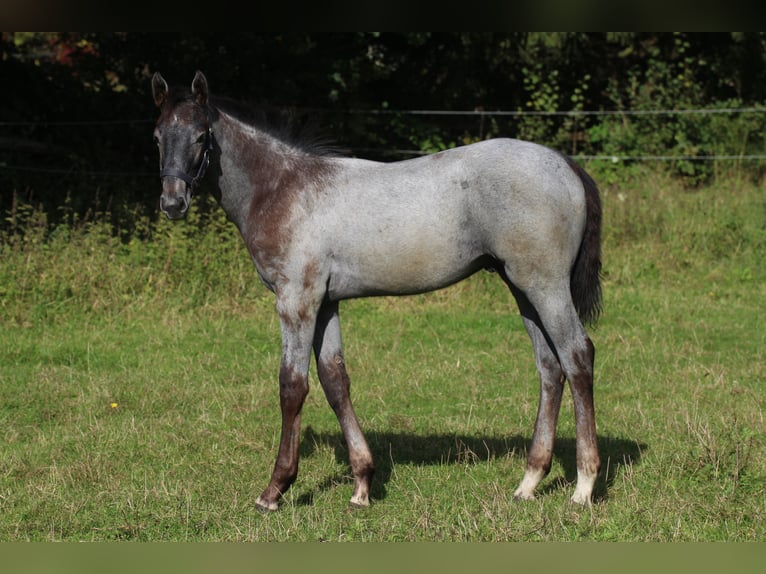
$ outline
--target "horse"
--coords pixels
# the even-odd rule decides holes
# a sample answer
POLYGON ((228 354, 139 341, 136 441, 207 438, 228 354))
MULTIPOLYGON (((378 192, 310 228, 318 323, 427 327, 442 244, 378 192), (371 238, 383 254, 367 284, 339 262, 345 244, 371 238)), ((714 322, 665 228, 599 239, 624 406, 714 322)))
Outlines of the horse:
POLYGON ((577 481, 571 501, 589 506, 600 466, 593 397, 594 347, 584 326, 596 321, 602 309, 601 276, 601 206, 597 186, 587 172, 566 155, 536 143, 506 138, 491 139, 411 159, 381 162, 315 151, 244 118, 231 99, 211 95, 205 75, 197 70, 189 87, 170 87, 159 71, 150 79, 154 103, 160 109, 153 136, 159 151, 161 189, 159 208, 171 221, 185 217, 195 190, 210 191, 243 238, 260 280, 275 296, 281 335, 281 359, 278 377, 282 429, 271 480, 255 502, 259 511, 274 511, 298 474, 301 409, 309 390, 308 378, 312 349, 319 381, 342 431, 354 480, 350 508, 369 507, 374 460, 350 400, 350 384, 342 347, 339 302, 352 298, 419 294, 447 287, 483 269, 494 270, 511 291, 531 341, 540 381, 540 398, 524 474, 513 496, 518 500, 534 499, 535 489, 551 468, 557 421, 566 380, 572 392, 576 432, 577 481))

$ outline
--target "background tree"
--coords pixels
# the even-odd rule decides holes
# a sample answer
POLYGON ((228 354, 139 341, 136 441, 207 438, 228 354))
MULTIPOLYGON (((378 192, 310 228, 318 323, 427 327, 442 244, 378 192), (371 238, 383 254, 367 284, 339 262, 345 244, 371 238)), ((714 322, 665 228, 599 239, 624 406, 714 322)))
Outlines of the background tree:
MULTIPOLYGON (((269 33, 4 33, 0 36, 0 72, 5 90, 0 91, 0 210, 5 214, 25 205, 41 208, 49 221, 87 217, 95 211, 108 211, 115 222, 129 230, 132 214, 156 211, 156 156, 149 137, 155 113, 149 91, 149 77, 158 69, 172 82, 187 83, 198 68, 206 72, 214 92, 246 101, 264 109, 290 113, 300 123, 310 117, 342 152, 377 159, 398 159, 495 136, 523 137, 544 143, 575 155, 598 156, 666 155, 693 158, 669 162, 667 166, 693 184, 711 177, 711 162, 692 161, 695 156, 764 153, 764 114, 723 115, 492 115, 492 111, 527 112, 611 111, 763 106, 766 94, 766 33, 269 33), (478 115, 414 115, 407 110, 484 111, 478 115)), ((615 175, 607 162, 593 168, 607 179, 615 175)), ((747 165, 753 177, 760 177, 763 161, 747 165)))

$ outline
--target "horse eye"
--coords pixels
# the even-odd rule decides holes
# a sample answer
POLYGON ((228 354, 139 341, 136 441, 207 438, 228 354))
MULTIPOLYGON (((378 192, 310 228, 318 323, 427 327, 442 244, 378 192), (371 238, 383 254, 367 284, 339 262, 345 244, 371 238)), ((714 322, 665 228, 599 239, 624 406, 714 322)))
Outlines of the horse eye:
POLYGON ((206 135, 204 133, 198 137, 196 141, 198 144, 204 143, 206 135))
POLYGON ((153 142, 157 145, 159 145, 159 139, 157 135, 154 135, 153 138, 153 142))

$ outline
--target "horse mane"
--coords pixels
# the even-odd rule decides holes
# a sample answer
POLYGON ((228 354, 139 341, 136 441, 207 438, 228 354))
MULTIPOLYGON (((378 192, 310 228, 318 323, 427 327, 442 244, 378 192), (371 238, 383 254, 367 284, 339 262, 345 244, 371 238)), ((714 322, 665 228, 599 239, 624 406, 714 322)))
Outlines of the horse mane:
POLYGON ((338 149, 330 138, 320 129, 316 118, 303 114, 299 114, 295 109, 258 106, 235 99, 221 96, 210 96, 209 105, 214 111, 219 110, 233 117, 239 121, 256 129, 305 153, 326 157, 340 156, 338 149))
MULTIPOLYGON (((294 109, 254 105, 238 99, 210 94, 207 106, 214 115, 219 110, 252 127, 307 154, 329 157, 338 156, 340 152, 331 138, 321 131, 315 118, 309 117, 305 114, 300 114, 294 109)), ((185 103, 196 103, 190 88, 182 86, 174 86, 168 90, 167 103, 172 107, 185 103)))

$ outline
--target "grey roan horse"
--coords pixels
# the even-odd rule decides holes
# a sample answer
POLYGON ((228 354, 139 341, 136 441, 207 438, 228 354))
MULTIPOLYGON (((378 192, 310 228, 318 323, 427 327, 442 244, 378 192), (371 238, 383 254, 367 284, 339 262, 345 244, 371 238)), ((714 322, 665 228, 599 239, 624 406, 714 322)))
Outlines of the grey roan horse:
POLYGON ((582 324, 596 320, 601 308, 600 253, 601 208, 597 189, 591 178, 570 159, 541 145, 510 139, 489 140, 415 159, 383 163, 311 152, 243 119, 226 100, 210 97, 206 77, 197 71, 190 88, 170 88, 159 72, 152 77, 153 99, 161 111, 153 135, 159 150, 162 190, 159 208, 171 219, 183 218, 189 207, 192 192, 198 185, 214 194, 230 220, 239 228, 261 280, 275 295, 283 340, 279 384, 282 425, 278 453, 270 482, 255 503, 260 510, 277 510, 280 498, 297 478, 301 409, 308 392, 308 374, 312 349, 315 355, 319 381, 339 421, 348 450, 354 485, 350 505, 367 507, 374 468, 372 456, 352 406, 341 341, 339 301, 350 298, 423 293, 453 284, 486 267, 495 270, 514 295, 533 346, 542 388, 526 469, 514 497, 533 499, 535 488, 551 467, 555 430, 566 379, 572 391, 576 426, 577 482, 572 501, 589 505, 600 465, 593 401, 594 348, 582 324))

